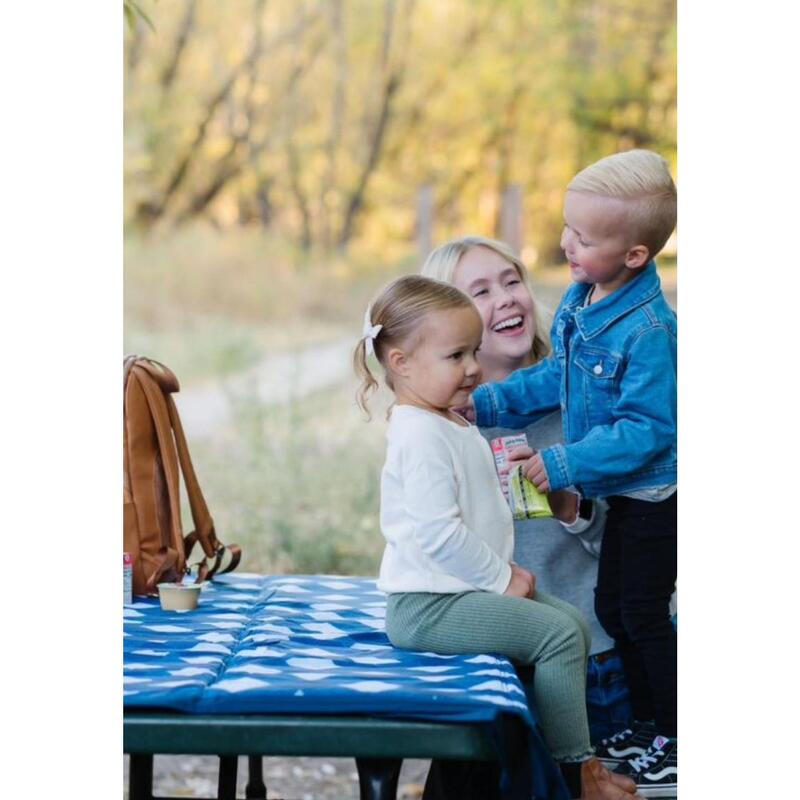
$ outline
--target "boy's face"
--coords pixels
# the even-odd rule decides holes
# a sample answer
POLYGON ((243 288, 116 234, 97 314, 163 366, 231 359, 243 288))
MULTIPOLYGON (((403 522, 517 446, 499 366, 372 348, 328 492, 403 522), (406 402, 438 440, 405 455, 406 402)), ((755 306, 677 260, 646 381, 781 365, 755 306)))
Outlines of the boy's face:
POLYGON ((561 245, 568 259, 572 280, 581 283, 592 283, 596 285, 595 299, 609 294, 636 276, 636 270, 647 263, 648 254, 645 247, 632 241, 625 200, 606 196, 573 191, 567 191, 563 208, 565 224, 561 239, 561 245))

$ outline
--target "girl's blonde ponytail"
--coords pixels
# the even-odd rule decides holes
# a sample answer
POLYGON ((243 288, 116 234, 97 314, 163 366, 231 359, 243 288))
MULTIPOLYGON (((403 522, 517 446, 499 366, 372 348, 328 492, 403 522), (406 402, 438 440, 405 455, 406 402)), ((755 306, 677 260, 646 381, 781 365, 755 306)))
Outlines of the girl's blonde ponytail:
POLYGON ((368 398, 378 389, 378 382, 372 374, 368 365, 366 351, 366 337, 363 337, 357 344, 354 350, 353 359, 353 365, 357 376, 361 382, 356 395, 357 404, 366 414, 368 419, 372 418, 367 403, 368 398))

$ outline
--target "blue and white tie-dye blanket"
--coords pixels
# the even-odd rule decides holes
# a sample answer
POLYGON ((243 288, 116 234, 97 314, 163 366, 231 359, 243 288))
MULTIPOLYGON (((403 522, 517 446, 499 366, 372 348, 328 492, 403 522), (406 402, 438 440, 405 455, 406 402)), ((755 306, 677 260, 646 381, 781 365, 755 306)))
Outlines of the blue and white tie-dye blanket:
POLYGON ((124 709, 165 709, 194 714, 262 713, 315 715, 334 714, 382 716, 418 720, 496 722, 507 712, 520 718, 531 732, 533 757, 539 762, 539 774, 551 772, 552 765, 538 736, 518 677, 508 659, 489 654, 456 656, 398 650, 390 644, 384 631, 385 595, 377 590, 374 579, 334 576, 269 576, 239 574, 222 576, 203 586, 198 609, 187 612, 163 612, 157 599, 142 598, 124 608, 124 709))

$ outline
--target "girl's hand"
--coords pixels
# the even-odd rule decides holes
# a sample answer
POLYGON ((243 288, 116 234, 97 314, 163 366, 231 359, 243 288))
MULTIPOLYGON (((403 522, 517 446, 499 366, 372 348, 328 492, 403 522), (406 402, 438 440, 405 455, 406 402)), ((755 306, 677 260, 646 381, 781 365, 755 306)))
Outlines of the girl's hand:
POLYGON ((532 483, 533 483, 540 492, 549 492, 550 488, 549 481, 543 461, 539 453, 537 452, 523 464, 522 471, 523 475, 532 483))
POLYGON ((557 490, 548 494, 548 501, 554 517, 560 521, 569 524, 573 524, 577 521, 579 506, 579 495, 567 490, 557 490))
POLYGON ((534 575, 529 571, 513 563, 510 565, 512 572, 509 584, 503 594, 506 595, 532 599, 535 592, 535 586, 536 580, 534 575))

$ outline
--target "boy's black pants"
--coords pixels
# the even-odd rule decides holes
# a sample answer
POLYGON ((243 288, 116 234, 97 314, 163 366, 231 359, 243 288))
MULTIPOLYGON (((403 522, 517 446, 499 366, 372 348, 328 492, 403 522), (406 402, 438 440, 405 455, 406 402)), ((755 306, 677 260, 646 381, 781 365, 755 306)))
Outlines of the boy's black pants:
POLYGON ((634 717, 639 720, 655 719, 657 733, 668 736, 677 736, 677 636, 669 615, 669 601, 675 587, 677 568, 677 492, 663 501, 654 503, 621 496, 608 497, 609 510, 602 542, 595 599, 595 609, 598 620, 612 639, 621 657, 629 689, 634 717))

